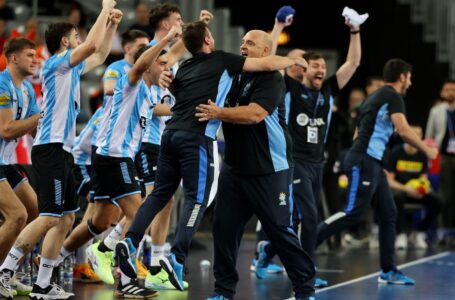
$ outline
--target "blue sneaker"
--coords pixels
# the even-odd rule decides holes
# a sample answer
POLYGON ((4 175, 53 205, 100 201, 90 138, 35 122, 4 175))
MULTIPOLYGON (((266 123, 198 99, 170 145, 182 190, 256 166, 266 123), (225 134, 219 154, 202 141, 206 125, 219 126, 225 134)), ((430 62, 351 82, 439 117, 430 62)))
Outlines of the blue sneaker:
POLYGON ((130 238, 125 238, 125 239, 117 243, 115 250, 115 256, 117 260, 119 267, 124 274, 129 277, 133 279, 137 279, 136 258, 136 249, 133 244, 130 238))
MULTIPOLYGON (((284 267, 270 262, 267 268, 267 274, 279 274, 284 273, 284 267)), ((253 259, 251 264, 250 266, 250 270, 253 272, 257 271, 256 270, 257 259, 253 259)))
POLYGON ((175 255, 171 252, 170 255, 159 260, 161 267, 165 270, 168 275, 169 280, 175 288, 181 291, 185 290, 184 289, 183 274, 183 265, 177 262, 175 255))
POLYGON ((205 300, 230 300, 229 298, 222 296, 224 295, 215 294, 205 300))
POLYGON ((378 278, 378 283, 390 284, 409 285, 415 285, 415 281, 411 278, 406 276, 400 271, 396 269, 395 269, 385 273, 381 271, 381 272, 378 278))
POLYGON ((324 280, 320 278, 316 278, 315 280, 314 287, 317 288, 323 288, 328 286, 328 281, 324 280))
POLYGON ((270 243, 267 241, 260 241, 257 246, 258 258, 256 265, 256 269, 255 272, 257 279, 261 279, 265 278, 267 274, 267 270, 270 262, 270 259, 267 254, 265 250, 266 246, 270 243))

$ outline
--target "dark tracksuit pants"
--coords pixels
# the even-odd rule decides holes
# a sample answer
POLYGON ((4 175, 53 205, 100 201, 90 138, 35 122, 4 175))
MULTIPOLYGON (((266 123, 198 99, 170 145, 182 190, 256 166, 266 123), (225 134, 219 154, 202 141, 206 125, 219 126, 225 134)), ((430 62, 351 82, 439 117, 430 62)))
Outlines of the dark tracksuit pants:
POLYGON ((256 214, 264 230, 284 265, 288 275, 292 282, 296 296, 306 296, 314 293, 311 281, 315 274, 315 270, 313 262, 309 255, 302 250, 297 236, 292 228, 291 212, 292 208, 291 186, 290 175, 287 170, 267 175, 246 177, 234 174, 229 166, 224 165, 219 176, 219 184, 214 215, 213 234, 214 240, 215 260, 214 264, 215 286, 216 293, 232 299, 235 293, 235 288, 239 278, 236 269, 236 262, 240 243, 246 224, 254 213, 256 214))
POLYGON ((382 164, 377 160, 364 153, 355 152, 351 150, 346 156, 345 161, 345 169, 349 179, 347 207, 343 210, 333 215, 318 225, 317 245, 321 244, 324 240, 333 235, 356 224, 361 221, 369 206, 372 204, 379 227, 380 261, 382 270, 386 272, 389 271, 395 267, 394 247, 396 232, 396 219, 397 213, 395 204, 382 164))
POLYGON ((407 196, 405 192, 400 191, 393 193, 395 202, 397 209, 397 229, 396 227, 397 234, 405 232, 406 226, 406 217, 404 207, 406 203, 419 204, 423 204, 425 207, 425 216, 420 223, 417 228, 417 230, 422 231, 427 231, 434 222, 438 216, 442 209, 442 204, 438 197, 432 193, 426 194, 423 198, 419 199, 415 199, 407 196))
POLYGON ((126 236, 131 238, 133 243, 137 246, 154 217, 166 206, 183 178, 184 202, 184 211, 178 223, 175 237, 171 252, 175 254, 178 262, 184 263, 188 253, 188 249, 194 234, 197 230, 207 205, 214 174, 213 165, 213 140, 203 135, 181 130, 165 130, 162 136, 160 152, 158 157, 156 178, 153 192, 140 207, 126 236))
POLYGON ((294 166, 293 183, 293 197, 296 207, 301 228, 300 241, 303 249, 312 257, 316 246, 318 221, 318 207, 320 203, 320 199, 322 188, 322 181, 323 163, 304 163, 296 161, 294 166))

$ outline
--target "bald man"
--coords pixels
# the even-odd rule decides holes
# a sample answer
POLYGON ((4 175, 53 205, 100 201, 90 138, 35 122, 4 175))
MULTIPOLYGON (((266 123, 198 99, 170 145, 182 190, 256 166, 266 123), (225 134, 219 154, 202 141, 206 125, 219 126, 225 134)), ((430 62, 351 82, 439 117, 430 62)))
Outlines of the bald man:
MULTIPOLYGON (((222 108, 211 102, 199 105, 196 110, 199 121, 221 120, 226 144, 224 164, 221 169, 217 198, 214 214, 213 232, 215 255, 214 271, 215 279, 215 294, 207 299, 233 299, 238 279, 236 261, 241 238, 246 224, 255 213, 286 269, 293 286, 296 299, 313 299, 314 290, 311 281, 316 271, 311 258, 302 250, 297 236, 291 228, 291 218, 292 202, 289 198, 293 163, 290 148, 291 140, 285 124, 284 107, 285 86, 283 76, 277 71, 273 72, 244 72, 234 77, 232 86, 222 108)), ((240 50, 242 57, 257 58, 269 56, 272 45, 271 36, 261 30, 251 30, 244 36, 240 50)))

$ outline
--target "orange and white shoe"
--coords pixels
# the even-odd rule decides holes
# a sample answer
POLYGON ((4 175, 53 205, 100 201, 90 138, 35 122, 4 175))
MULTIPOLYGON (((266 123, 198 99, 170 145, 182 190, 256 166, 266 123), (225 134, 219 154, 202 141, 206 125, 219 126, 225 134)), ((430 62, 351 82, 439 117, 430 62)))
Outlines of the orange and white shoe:
POLYGON ((137 274, 138 278, 143 279, 145 279, 147 275, 148 271, 147 267, 145 266, 141 260, 137 259, 136 260, 137 274))
POLYGON ((76 264, 74 267, 73 276, 73 280, 76 282, 93 283, 97 283, 101 282, 101 280, 93 270, 88 263, 83 263, 85 264, 76 264))

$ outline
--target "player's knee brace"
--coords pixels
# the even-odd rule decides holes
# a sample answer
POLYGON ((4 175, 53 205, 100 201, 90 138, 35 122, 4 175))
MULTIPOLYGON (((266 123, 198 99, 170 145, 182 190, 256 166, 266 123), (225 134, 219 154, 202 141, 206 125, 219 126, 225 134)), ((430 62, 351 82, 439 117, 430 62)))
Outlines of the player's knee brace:
POLYGON ((92 219, 90 219, 87 221, 88 227, 88 231, 89 231, 91 235, 95 237, 95 236, 100 234, 104 231, 101 231, 95 227, 95 226, 92 221, 92 219))

